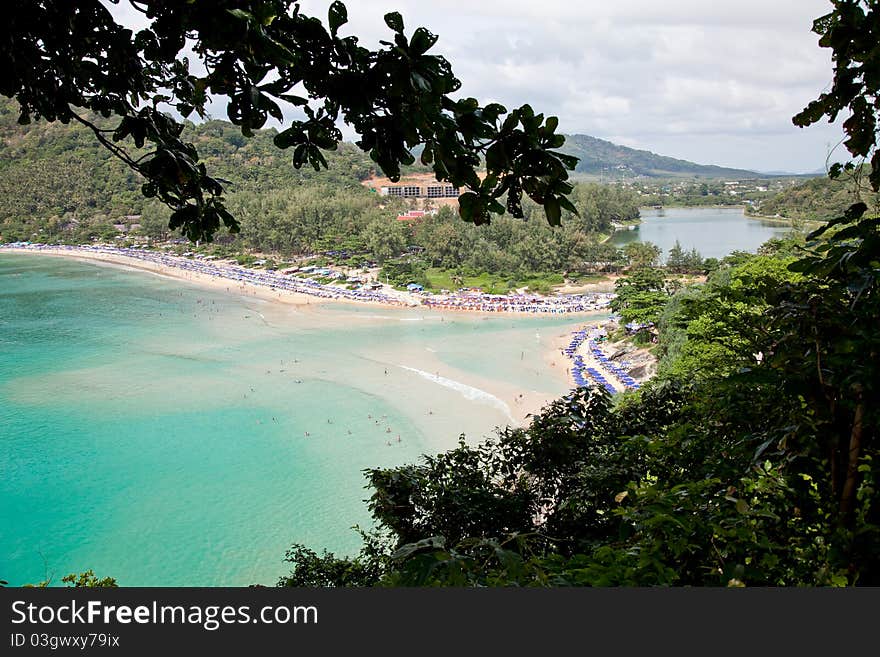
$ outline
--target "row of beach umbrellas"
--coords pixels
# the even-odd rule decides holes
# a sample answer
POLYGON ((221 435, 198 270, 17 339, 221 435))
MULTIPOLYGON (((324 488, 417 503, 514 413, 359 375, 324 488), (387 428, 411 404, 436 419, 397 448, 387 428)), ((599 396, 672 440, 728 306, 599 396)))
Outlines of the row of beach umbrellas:
POLYGON ((616 392, 614 386, 607 380, 606 375, 593 367, 587 367, 582 356, 577 353, 582 344, 586 341, 592 355, 599 363, 628 389, 639 389, 639 385, 628 373, 625 369, 607 357, 597 344, 596 339, 600 333, 596 331, 589 332, 585 327, 572 333, 571 341, 563 350, 564 354, 573 361, 572 373, 576 385, 580 387, 590 384, 588 379, 595 383, 604 387, 612 394, 616 392))
MULTIPOLYGON (((379 291, 362 289, 355 290, 320 283, 311 279, 294 278, 271 271, 250 269, 236 266, 220 266, 204 260, 195 260, 147 250, 93 245, 48 245, 32 243, 18 243, 9 245, 37 250, 47 248, 74 251, 90 251, 124 256, 215 277, 311 295, 321 298, 330 298, 400 305, 409 305, 403 299, 379 291)), ((422 297, 424 305, 451 310, 471 310, 495 312, 557 313, 580 312, 595 310, 608 305, 613 295, 605 293, 569 295, 547 298, 532 296, 471 294, 463 295, 426 295, 422 297)))

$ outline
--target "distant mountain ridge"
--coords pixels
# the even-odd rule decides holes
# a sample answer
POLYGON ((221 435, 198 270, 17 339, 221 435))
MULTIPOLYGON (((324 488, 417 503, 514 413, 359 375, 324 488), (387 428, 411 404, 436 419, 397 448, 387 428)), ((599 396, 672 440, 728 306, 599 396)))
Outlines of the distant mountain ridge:
POLYGON ((713 178, 744 178, 767 177, 754 171, 699 164, 688 161, 660 155, 646 150, 639 150, 615 144, 609 141, 582 134, 566 135, 566 142, 560 151, 577 157, 581 159, 575 170, 576 173, 614 178, 641 176, 657 178, 675 178, 690 177, 713 178))

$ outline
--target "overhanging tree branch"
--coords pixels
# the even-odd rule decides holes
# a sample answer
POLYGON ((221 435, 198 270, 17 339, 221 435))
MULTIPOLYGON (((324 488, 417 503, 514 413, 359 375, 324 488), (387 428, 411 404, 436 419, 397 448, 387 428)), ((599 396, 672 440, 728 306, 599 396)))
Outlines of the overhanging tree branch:
POLYGON ((414 163, 413 149, 422 145, 421 160, 438 179, 465 190, 459 200, 461 218, 480 225, 507 211, 521 218, 523 192, 543 207, 549 224, 559 226, 562 208, 577 214, 567 196, 573 188, 567 177, 578 159, 555 152, 565 141, 556 131, 558 119, 535 113, 528 104, 511 111, 495 103, 482 106, 473 98, 451 99, 461 86, 445 57, 429 54, 438 37, 422 27, 406 35, 401 15, 392 11, 384 19, 394 38, 375 51, 360 46, 357 37, 339 35, 349 16, 341 1, 331 4, 325 23, 303 14, 294 0, 129 0, 129 4, 149 19, 150 25, 136 33, 119 25, 99 0, 12 0, 0 37, 0 53, 9 64, 0 75, 0 93, 20 101, 22 123, 34 118, 88 121, 71 115, 69 107, 82 107, 104 117, 123 117, 112 142, 131 138, 139 149, 146 140, 155 144, 155 156, 137 162, 90 125, 100 142, 145 178, 144 192, 172 206, 171 226, 179 226, 192 239, 210 239, 221 223, 236 231, 239 223, 225 209, 221 182, 209 176, 195 148, 180 139, 183 123, 155 109, 160 102, 169 103, 184 119, 194 112, 201 116, 211 94, 229 97, 227 116, 248 138, 270 118, 285 124, 282 103, 301 108, 307 119, 290 121, 274 140, 279 148, 292 150, 294 167, 327 168, 322 150, 335 150, 342 139, 337 123, 345 120, 361 136, 356 143, 391 180, 399 180, 402 166, 414 163), (203 76, 192 74, 182 52, 188 41, 207 71, 203 76), (477 175, 484 161, 485 176, 477 175))

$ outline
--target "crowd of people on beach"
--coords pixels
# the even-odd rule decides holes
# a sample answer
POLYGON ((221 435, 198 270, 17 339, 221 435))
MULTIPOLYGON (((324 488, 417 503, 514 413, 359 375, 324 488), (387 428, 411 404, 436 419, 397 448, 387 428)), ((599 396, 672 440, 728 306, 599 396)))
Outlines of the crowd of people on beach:
POLYGON ((634 390, 641 386, 633 379, 625 369, 606 356, 597 342, 606 335, 602 329, 595 329, 583 328, 573 332, 571 342, 563 349, 563 353, 573 361, 572 375, 575 383, 578 387, 589 385, 588 378, 597 385, 604 387, 610 394, 614 394, 618 391, 606 377, 615 377, 625 389, 634 390), (599 368, 587 366, 583 356, 578 352, 585 341, 591 356, 598 363, 599 368))
POLYGON ((288 275, 270 270, 255 269, 212 261, 179 256, 145 249, 116 247, 101 245, 53 245, 25 242, 7 243, 1 247, 39 251, 46 250, 85 254, 101 254, 124 257, 199 274, 213 278, 264 287, 273 290, 283 290, 325 299, 334 299, 355 302, 378 303, 405 307, 422 305, 432 309, 452 311, 496 312, 540 314, 549 313, 556 314, 594 312, 606 308, 614 297, 612 293, 594 293, 548 296, 510 294, 506 295, 492 295, 471 291, 438 295, 427 293, 408 295, 364 287, 356 289, 288 275))
POLYGON ((594 293, 551 296, 527 295, 494 295, 478 293, 466 293, 464 294, 436 295, 426 296, 423 301, 423 305, 442 310, 458 310, 488 312, 509 312, 539 314, 544 313, 557 314, 598 311, 607 308, 614 296, 612 293, 594 293))
POLYGON ((93 253, 125 257, 166 267, 179 269, 219 279, 229 280, 238 283, 264 287, 273 290, 281 290, 329 299, 339 299, 356 302, 370 302, 406 306, 406 302, 399 298, 379 291, 366 289, 354 290, 338 286, 322 284, 310 279, 293 277, 278 273, 274 271, 253 269, 240 266, 184 257, 148 250, 113 247, 98 245, 49 245, 26 243, 16 243, 3 246, 33 250, 67 251, 73 254, 81 253, 86 254, 93 253))

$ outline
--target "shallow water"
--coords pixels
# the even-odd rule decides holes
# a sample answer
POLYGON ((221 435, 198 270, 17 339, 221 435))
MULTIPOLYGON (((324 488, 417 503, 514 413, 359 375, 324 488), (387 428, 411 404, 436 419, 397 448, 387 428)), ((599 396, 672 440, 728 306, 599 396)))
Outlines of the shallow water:
POLYGON ((281 558, 293 541, 345 553, 360 544, 352 524, 369 525, 363 469, 417 461, 420 454, 454 447, 461 433, 474 442, 522 415, 513 398, 521 391, 534 391, 550 399, 566 392, 566 380, 544 363, 552 338, 583 324, 584 318, 453 315, 336 304, 298 308, 218 292, 140 272, 49 257, 3 254, 0 260, 0 577, 15 585, 88 569, 117 578, 122 585, 222 585, 271 584, 286 571, 281 558))

